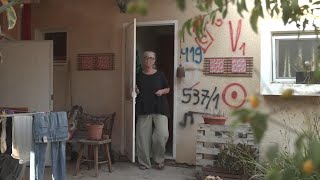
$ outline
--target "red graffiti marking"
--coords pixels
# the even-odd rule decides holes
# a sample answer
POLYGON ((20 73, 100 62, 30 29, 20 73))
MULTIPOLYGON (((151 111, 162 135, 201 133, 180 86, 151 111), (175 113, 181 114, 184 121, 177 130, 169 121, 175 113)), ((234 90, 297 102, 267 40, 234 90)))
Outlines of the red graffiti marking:
POLYGON ((203 52, 203 53, 207 53, 206 52, 211 45, 214 41, 214 39, 210 32, 209 32, 206 27, 206 34, 204 34, 204 36, 199 40, 196 36, 195 39, 196 43, 200 46, 198 47, 202 47, 201 48, 203 52))
POLYGON ((232 91, 231 95, 232 99, 236 99, 238 95, 239 94, 235 91, 232 91))
POLYGON ((238 83, 232 83, 228 85, 227 85, 223 91, 222 94, 222 99, 225 104, 230 107, 237 108, 241 107, 245 103, 247 95, 246 89, 240 84, 238 83), (239 100, 239 102, 235 103, 228 102, 231 101, 226 99, 227 97, 225 96, 231 96, 231 97, 234 101, 239 100), (232 88, 237 88, 237 90, 233 90, 230 95, 230 93, 228 93, 229 89, 231 89, 232 88), (242 98, 237 95, 240 93, 244 94, 243 95, 242 98), (239 89, 240 91, 239 93, 238 91, 239 89))
MULTIPOLYGON (((239 19, 237 25, 237 29, 235 37, 235 42, 234 39, 234 35, 233 26, 231 21, 229 21, 229 28, 231 44, 231 48, 234 53, 237 49, 239 40, 241 35, 242 21, 243 20, 239 19)), ((245 55, 245 43, 243 43, 239 49, 242 50, 243 50, 243 55, 245 55)))
POLYGON ((198 82, 192 86, 191 87, 190 89, 192 89, 198 85, 199 84, 201 83, 199 82, 198 82))
POLYGON ((223 24, 223 20, 219 18, 219 20, 218 18, 214 24, 219 27, 221 27, 223 24))
POLYGON ((245 56, 245 54, 246 50, 245 52, 246 47, 246 43, 244 43, 240 46, 239 50, 243 50, 242 51, 243 56, 245 56))

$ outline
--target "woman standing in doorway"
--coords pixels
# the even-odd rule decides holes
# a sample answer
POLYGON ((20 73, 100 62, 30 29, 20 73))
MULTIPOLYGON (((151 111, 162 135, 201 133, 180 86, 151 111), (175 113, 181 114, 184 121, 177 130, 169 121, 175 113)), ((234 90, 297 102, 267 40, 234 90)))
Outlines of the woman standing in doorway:
POLYGON ((143 71, 137 75, 137 92, 138 94, 136 104, 137 126, 136 124, 137 151, 139 166, 140 169, 147 169, 151 167, 151 163, 150 158, 152 153, 152 158, 156 165, 156 169, 164 169, 164 158, 166 149, 165 149, 169 134, 168 130, 168 126, 169 106, 167 100, 166 94, 168 94, 170 90, 167 80, 163 73, 156 69, 155 70, 156 54, 151 51, 145 51, 143 59, 143 71))

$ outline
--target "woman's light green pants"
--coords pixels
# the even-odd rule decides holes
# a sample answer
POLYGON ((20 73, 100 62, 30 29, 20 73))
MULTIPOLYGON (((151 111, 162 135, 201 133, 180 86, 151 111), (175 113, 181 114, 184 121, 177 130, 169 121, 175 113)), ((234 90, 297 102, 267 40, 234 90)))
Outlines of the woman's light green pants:
POLYGON ((140 165, 143 165, 150 169, 151 163, 150 159, 151 155, 155 163, 163 163, 164 161, 165 153, 166 149, 165 149, 169 134, 168 129, 168 119, 166 116, 159 114, 153 114, 149 115, 138 115, 136 129, 136 141, 138 161, 140 165))

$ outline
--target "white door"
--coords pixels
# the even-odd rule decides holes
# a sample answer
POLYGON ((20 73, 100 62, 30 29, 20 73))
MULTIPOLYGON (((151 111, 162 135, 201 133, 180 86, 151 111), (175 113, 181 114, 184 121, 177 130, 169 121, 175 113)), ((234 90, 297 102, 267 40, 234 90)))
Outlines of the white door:
POLYGON ((135 90, 136 82, 136 19, 134 19, 133 23, 128 24, 125 28, 125 85, 125 98, 124 113, 125 135, 125 152, 128 158, 133 162, 135 162, 135 102, 136 94, 135 90))
POLYGON ((52 110, 52 99, 51 99, 53 83, 52 78, 52 55, 53 49, 51 41, 10 41, 8 42, 0 42, 0 51, 2 58, 2 64, 0 61, 0 107, 28 107, 30 111, 43 111, 47 112, 52 110))

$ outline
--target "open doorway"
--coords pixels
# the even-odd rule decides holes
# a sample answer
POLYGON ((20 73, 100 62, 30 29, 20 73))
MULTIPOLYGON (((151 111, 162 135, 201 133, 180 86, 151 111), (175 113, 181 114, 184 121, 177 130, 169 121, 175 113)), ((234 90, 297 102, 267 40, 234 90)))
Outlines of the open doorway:
MULTIPOLYGON (((154 51, 157 56, 157 61, 156 63, 157 69, 163 72, 168 80, 170 88, 170 92, 167 96, 171 115, 168 119, 169 138, 166 147, 166 158, 175 158, 175 144, 174 135, 175 131, 174 120, 174 85, 175 53, 175 24, 167 24, 169 25, 146 23, 140 24, 138 23, 136 31, 136 63, 141 65, 141 60, 143 57, 143 51, 154 51)), ((139 66, 137 65, 136 72, 139 72, 139 66)))

